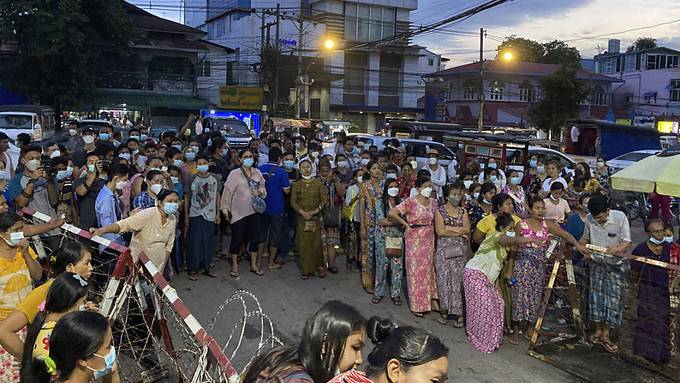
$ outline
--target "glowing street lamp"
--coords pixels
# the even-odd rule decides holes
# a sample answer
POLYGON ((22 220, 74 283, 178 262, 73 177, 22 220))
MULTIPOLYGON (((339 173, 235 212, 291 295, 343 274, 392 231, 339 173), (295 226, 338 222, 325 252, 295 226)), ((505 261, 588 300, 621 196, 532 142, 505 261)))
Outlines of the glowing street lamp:
POLYGON ((327 38, 324 42, 324 48, 328 50, 332 50, 335 46, 335 42, 331 38, 327 38))

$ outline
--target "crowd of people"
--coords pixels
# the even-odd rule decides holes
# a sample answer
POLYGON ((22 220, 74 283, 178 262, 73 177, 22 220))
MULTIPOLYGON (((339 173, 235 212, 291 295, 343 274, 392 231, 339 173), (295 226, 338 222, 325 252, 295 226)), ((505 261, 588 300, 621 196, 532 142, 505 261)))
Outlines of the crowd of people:
MULTIPOLYGON (((52 232, 65 222, 129 247, 134 261, 143 253, 169 278, 185 271, 190 281, 216 277, 216 258, 230 257, 229 276, 240 278, 240 260, 247 260, 249 271, 260 278, 296 260, 303 280, 338 273, 342 256, 346 272, 359 272, 357 280, 376 306, 388 297, 395 306, 406 305, 417 318, 437 311, 439 324, 466 328, 471 345, 486 354, 497 350, 505 333, 515 345, 523 334, 529 336, 536 320, 550 259, 545 255, 552 239, 559 238, 583 276, 582 300, 588 302, 589 340, 610 352, 618 352, 611 331, 621 326, 631 262, 614 256, 627 253, 632 241, 628 221, 624 213, 608 209, 608 172, 602 160, 592 172, 587 163, 578 163, 573 174, 565 171, 558 160, 533 156, 521 171, 492 157, 451 163, 447 170, 434 149, 421 158, 407 152, 397 139, 386 139, 383 147, 367 146, 340 132, 333 143, 325 145, 317 138, 265 132, 241 150, 229 146, 225 131, 197 125, 192 118, 179 132, 165 132, 155 140, 143 125, 130 126, 124 137, 105 128, 97 132, 70 124, 68 143, 22 146, 19 164, 6 153, 8 137, 0 133, 0 242, 0 345, 0 361, 28 358, 20 332, 28 325, 28 339, 46 340, 46 333, 59 329, 60 318, 84 305, 79 287, 56 284, 60 280, 86 282, 91 271, 89 250, 74 245, 53 245, 52 270, 46 282, 32 289, 46 274, 25 238, 41 234, 49 245, 52 232), (15 212, 27 207, 56 218, 53 224, 25 225, 15 212), (55 287, 60 286, 60 301, 47 304, 55 287), (607 248, 606 255, 590 252, 588 244, 607 248)), ((640 274, 640 316, 645 311, 659 313, 637 328, 636 353, 666 363, 675 347, 670 301, 678 284, 677 273, 633 263, 631 272, 640 274)), ((680 247, 674 240, 673 227, 652 219, 645 225, 650 239, 633 250, 638 255, 679 264, 680 247)), ((325 361, 322 368, 292 349, 267 355, 283 366, 303 366, 316 382, 328 381, 336 371, 325 361)), ((77 359, 75 373, 98 373, 103 358, 108 365, 110 339, 88 344, 88 359, 77 359)), ((373 351, 367 377, 390 370, 394 350, 373 351)), ((339 341, 332 333, 309 334, 337 365, 341 351, 323 344, 323 336, 339 341)), ((379 332, 398 335, 395 345, 413 336, 428 344, 429 335, 389 330, 383 320, 379 332)), ((84 356, 72 354, 66 359, 46 358, 33 349, 33 354, 62 374, 61 361, 84 356)), ((343 331, 366 331, 374 326, 358 316, 343 331)), ((110 262, 114 255, 95 248, 95 263, 110 262)), ((270 371, 273 361, 264 361, 260 369, 275 375, 288 369, 270 371)), ((8 368, 0 373, 5 382, 20 375, 8 368)), ((251 374, 263 374, 254 365, 251 374)), ((378 341, 377 350, 389 342, 378 341)))

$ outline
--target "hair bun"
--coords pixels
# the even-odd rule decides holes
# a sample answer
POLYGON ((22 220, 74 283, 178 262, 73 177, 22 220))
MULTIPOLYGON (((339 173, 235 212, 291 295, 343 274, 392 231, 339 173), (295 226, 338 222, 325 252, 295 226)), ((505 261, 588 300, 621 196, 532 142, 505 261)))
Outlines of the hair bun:
POLYGON ((383 343, 385 340, 397 327, 396 323, 390 319, 377 317, 373 317, 369 319, 367 326, 367 336, 371 339, 372 343, 377 345, 383 343))

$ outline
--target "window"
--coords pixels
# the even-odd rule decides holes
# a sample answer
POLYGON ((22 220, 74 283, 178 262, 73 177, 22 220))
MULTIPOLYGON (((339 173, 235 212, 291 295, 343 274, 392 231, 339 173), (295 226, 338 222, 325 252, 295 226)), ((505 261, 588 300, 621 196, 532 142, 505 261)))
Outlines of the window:
POLYGON ((463 84, 463 100, 469 101, 472 100, 477 100, 478 81, 471 79, 467 79, 463 84))
POLYGON ((210 77, 211 75, 211 62, 208 60, 204 60, 198 65, 200 65, 198 69, 198 75, 201 77, 210 77))
POLYGON ((646 69, 648 70, 652 70, 656 69, 656 63, 657 65, 656 56, 654 55, 648 55, 646 56, 647 60, 647 64, 646 69))
POLYGON ((489 83, 489 99, 492 100, 497 100, 495 101, 503 100, 504 86, 503 82, 499 80, 495 80, 489 83))
POLYGON ((605 106, 608 105, 608 96, 607 94, 602 87, 598 85, 593 90, 591 96, 591 105, 601 106, 605 106))
POLYGON ((225 25, 226 19, 224 16, 223 18, 217 19, 215 22, 216 26, 215 27, 215 37, 220 37, 224 35, 225 31, 225 25))
POLYGON ((535 97, 533 87, 528 81, 524 81, 520 86, 519 91, 520 101, 523 102, 533 102, 535 101, 535 97))
POLYGON ((667 67, 670 68, 678 68, 679 66, 679 61, 680 57, 678 56, 668 56, 667 67))
POLYGON ((345 41, 374 41, 395 36, 396 20, 396 8, 346 2, 344 9, 345 32, 344 30, 345 41))
POLYGON ((675 79, 670 81, 670 101, 673 103, 680 103, 680 79, 675 79))

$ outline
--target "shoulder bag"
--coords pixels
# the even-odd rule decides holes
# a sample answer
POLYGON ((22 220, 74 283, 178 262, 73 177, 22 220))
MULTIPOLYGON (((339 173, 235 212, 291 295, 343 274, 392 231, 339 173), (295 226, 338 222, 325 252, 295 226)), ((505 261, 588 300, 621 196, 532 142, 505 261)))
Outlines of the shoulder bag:
POLYGON ((256 213, 261 214, 265 213, 266 207, 266 201, 262 198, 253 192, 253 185, 259 185, 259 183, 251 179, 244 170, 245 169, 241 168, 241 172, 248 181, 249 187, 251 194, 251 203, 252 207, 256 213))

